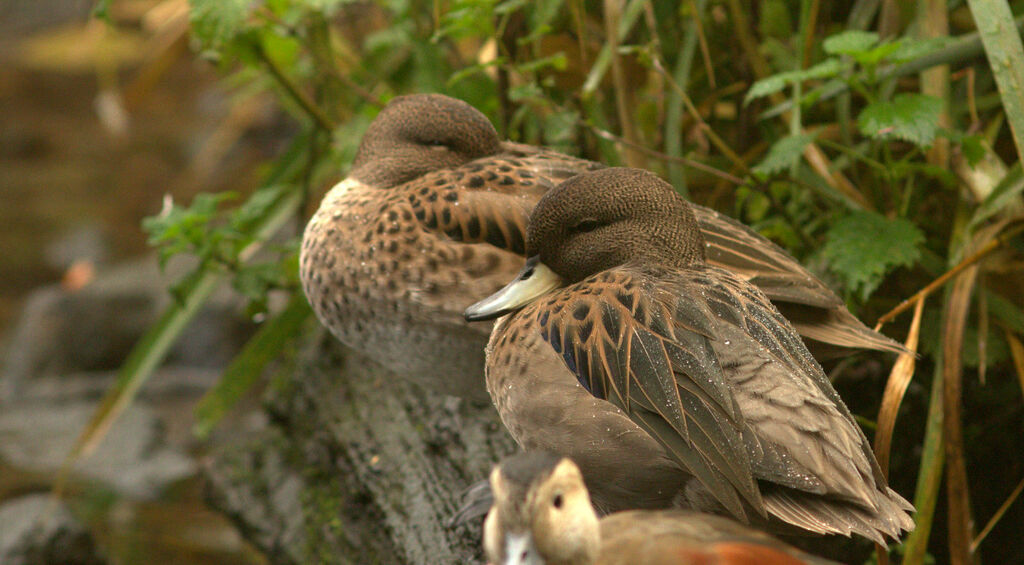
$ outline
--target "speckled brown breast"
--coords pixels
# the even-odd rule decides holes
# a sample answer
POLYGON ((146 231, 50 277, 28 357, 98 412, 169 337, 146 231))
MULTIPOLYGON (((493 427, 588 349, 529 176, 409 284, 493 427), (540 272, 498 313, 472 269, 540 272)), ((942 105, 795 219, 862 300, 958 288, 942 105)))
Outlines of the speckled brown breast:
POLYGON ((500 155, 474 161, 457 168, 432 172, 387 190, 347 178, 331 189, 306 227, 300 259, 300 273, 304 289, 320 321, 342 342, 365 353, 390 369, 446 393, 486 399, 483 382, 483 351, 492 325, 466 323, 461 314, 468 305, 500 288, 522 265, 523 237, 529 212, 543 193, 565 178, 599 165, 546 151, 506 144, 511 149, 500 155))

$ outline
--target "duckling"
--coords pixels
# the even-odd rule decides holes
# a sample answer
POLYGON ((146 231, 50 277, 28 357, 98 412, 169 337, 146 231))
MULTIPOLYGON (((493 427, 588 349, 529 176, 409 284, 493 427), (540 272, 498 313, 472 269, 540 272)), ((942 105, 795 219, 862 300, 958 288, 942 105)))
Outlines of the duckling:
POLYGON ((467 309, 467 320, 485 320, 508 314, 495 325, 487 348, 486 387, 507 429, 525 451, 544 450, 573 458, 582 471, 597 506, 606 512, 637 508, 681 507, 728 515, 746 523, 795 527, 818 534, 857 534, 881 543, 913 528, 909 503, 887 486, 866 438, 794 329, 758 288, 728 270, 706 263, 703 237, 690 205, 653 173, 634 169, 611 168, 577 175, 546 193, 532 213, 527 230, 525 267, 511 284, 467 309))
MULTIPOLYGON (((435 93, 395 97, 366 130, 348 176, 327 193, 305 229, 300 256, 300 275, 304 291, 320 321, 343 343, 373 358, 397 374, 412 377, 444 393, 487 399, 482 385, 483 353, 491 325, 467 325, 460 314, 468 305, 500 288, 521 266, 528 215, 542 195, 563 180, 604 166, 534 146, 502 141, 487 118, 467 103, 435 93)), ((781 249, 739 223, 706 208, 695 207, 705 238, 709 260, 762 287, 769 297, 790 308, 800 331, 814 340, 842 346, 898 351, 900 345, 865 327, 844 308, 843 301, 781 249)))
POLYGON ((654 565, 716 564, 723 565, 826 565, 834 562, 804 553, 765 534, 723 517, 684 510, 628 511, 612 514, 599 519, 592 505, 581 472, 571 459, 544 452, 526 452, 506 459, 492 471, 489 482, 496 497, 484 525, 484 547, 489 561, 495 565, 631 565, 639 563, 654 565))

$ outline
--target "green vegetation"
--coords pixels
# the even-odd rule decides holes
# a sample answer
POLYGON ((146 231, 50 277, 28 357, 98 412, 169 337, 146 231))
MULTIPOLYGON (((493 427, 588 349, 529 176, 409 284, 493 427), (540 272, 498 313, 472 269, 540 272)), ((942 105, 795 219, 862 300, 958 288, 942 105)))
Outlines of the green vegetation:
MULTIPOLYGON (((110 424, 217 282, 229 277, 260 313, 272 288, 296 294, 297 233, 254 260, 256 251, 326 185, 344 174, 366 125, 389 98, 407 92, 445 92, 486 112, 504 136, 605 162, 649 168, 669 179, 687 197, 738 217, 791 251, 839 290, 862 319, 894 323, 887 333, 917 348, 923 356, 901 360, 890 376, 855 369, 867 354, 847 359, 832 370, 844 392, 856 389, 851 405, 873 420, 880 402, 879 456, 899 491, 916 493, 918 528, 894 554, 908 564, 931 558, 963 564, 982 556, 997 563, 1022 557, 1018 538, 1024 513, 1011 494, 1024 474, 1022 388, 1024 384, 1024 269, 1021 262, 1024 177, 1019 161, 1024 147, 1024 58, 1020 38, 1024 3, 1001 0, 942 1, 662 0, 464 0, 347 2, 340 0, 192 0, 191 30, 197 51, 220 67, 240 98, 271 90, 301 130, 267 175, 264 187, 235 209, 230 195, 203 195, 186 208, 174 206, 145 224, 163 256, 185 252, 199 256, 199 268, 175 291, 180 301, 139 346, 81 444, 84 449, 110 424), (982 378, 964 378, 965 366, 982 378)), ((299 329, 309 310, 296 300, 270 320, 204 404, 202 430, 207 429, 299 329)))

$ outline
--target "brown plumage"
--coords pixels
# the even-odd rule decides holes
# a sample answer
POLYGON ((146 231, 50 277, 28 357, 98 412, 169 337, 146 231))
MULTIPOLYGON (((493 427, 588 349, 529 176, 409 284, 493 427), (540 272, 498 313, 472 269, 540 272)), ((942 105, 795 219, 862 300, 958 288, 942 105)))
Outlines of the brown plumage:
MULTIPOLYGON (((442 391, 460 395, 485 395, 479 380, 489 325, 467 326, 460 314, 468 305, 501 287, 520 267, 528 215, 543 194, 564 179, 603 166, 532 146, 500 141, 488 119, 467 104, 443 95, 401 96, 392 100, 366 131, 349 176, 329 191, 307 226, 302 246, 300 273, 304 289, 318 317, 341 341, 366 353, 397 372, 423 380, 442 391)), ((792 311, 798 330, 815 340, 843 346, 896 351, 901 346, 864 326, 847 311, 839 298, 784 251, 746 227, 711 210, 693 206, 707 243, 707 259, 756 284, 788 314, 792 311)))
POLYGON ((524 450, 545 450, 572 457, 583 471, 596 504, 606 511, 674 505, 728 514, 747 522, 785 523, 814 533, 858 534, 880 542, 912 528, 909 503, 887 487, 863 433, 795 331, 758 288, 726 270, 706 263, 701 232, 687 203, 654 174, 633 169, 606 169, 576 176, 545 195, 532 214, 527 234, 527 266, 513 283, 467 310, 467 319, 484 319, 514 311, 496 325, 488 345, 487 388, 507 427, 524 450))
POLYGON ((484 528, 484 547, 490 562, 495 565, 796 565, 802 564, 823 565, 833 562, 804 553, 760 532, 743 526, 727 518, 701 513, 677 510, 619 512, 598 520, 579 469, 571 460, 542 452, 529 452, 508 458, 493 470, 490 480, 495 499, 484 528))

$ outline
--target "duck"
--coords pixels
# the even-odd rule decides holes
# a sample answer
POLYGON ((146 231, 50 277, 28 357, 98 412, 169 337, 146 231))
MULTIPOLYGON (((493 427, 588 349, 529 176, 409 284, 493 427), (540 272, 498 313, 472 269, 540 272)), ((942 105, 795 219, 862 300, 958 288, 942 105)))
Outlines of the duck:
MULTIPOLYGON (((482 381, 485 348, 491 327, 486 324, 467 325, 461 314, 467 306, 501 288, 519 269, 523 259, 526 225, 530 212, 543 195, 559 183, 578 174, 603 168, 601 163, 575 158, 544 148, 501 140, 490 121, 470 104, 439 94, 415 94, 393 98, 365 131, 348 175, 326 193, 305 228, 300 250, 301 285, 318 319, 338 340, 385 366, 399 376, 410 377, 444 393, 487 400, 482 381)), ((846 308, 842 300, 787 253, 747 227, 715 211, 694 205, 705 240, 708 261, 731 270, 759 287, 785 311, 808 339, 823 346, 901 351, 903 346, 863 325, 846 308)))
POLYGON ((484 525, 484 548, 490 563, 497 565, 632 565, 638 563, 654 565, 752 565, 827 565, 835 562, 805 553, 766 534, 720 516, 683 510, 624 511, 599 518, 591 503, 588 491, 580 470, 570 458, 541 451, 519 453, 503 460, 490 474, 490 484, 495 496, 484 525))
POLYGON ((706 260, 706 245, 691 205, 652 172, 626 168, 606 168, 574 176, 545 194, 532 212, 527 229, 525 266, 509 285, 465 310, 466 320, 497 320, 486 350, 486 387, 503 423, 523 451, 548 451, 572 458, 582 470, 595 505, 605 513, 631 509, 678 507, 725 515, 758 527, 823 534, 858 535, 880 543, 913 528, 912 505, 888 486, 864 434, 795 330, 757 286, 706 260))

